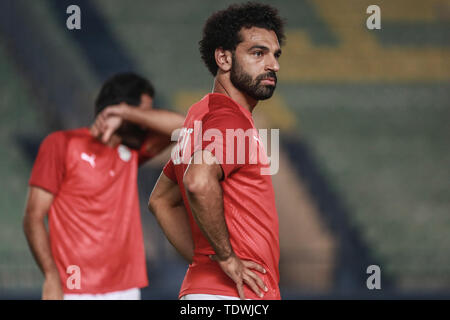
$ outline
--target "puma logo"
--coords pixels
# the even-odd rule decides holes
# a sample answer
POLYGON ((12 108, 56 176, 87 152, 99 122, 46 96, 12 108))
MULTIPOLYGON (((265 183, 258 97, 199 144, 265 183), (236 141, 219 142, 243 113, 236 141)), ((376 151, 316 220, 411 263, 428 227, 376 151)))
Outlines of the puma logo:
POLYGON ((95 155, 93 155, 89 156, 89 155, 83 152, 81 155, 81 159, 87 162, 91 165, 91 167, 95 168, 95 155))

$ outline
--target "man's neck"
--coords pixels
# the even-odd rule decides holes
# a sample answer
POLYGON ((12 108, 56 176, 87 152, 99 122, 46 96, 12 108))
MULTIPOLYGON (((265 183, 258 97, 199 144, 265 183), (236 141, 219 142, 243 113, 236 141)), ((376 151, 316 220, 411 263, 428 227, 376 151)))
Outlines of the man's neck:
POLYGON ((230 78, 223 75, 216 75, 214 82, 213 93, 220 93, 229 96, 233 100, 246 109, 247 109, 251 114, 258 101, 250 97, 238 89, 233 85, 229 79, 230 78))

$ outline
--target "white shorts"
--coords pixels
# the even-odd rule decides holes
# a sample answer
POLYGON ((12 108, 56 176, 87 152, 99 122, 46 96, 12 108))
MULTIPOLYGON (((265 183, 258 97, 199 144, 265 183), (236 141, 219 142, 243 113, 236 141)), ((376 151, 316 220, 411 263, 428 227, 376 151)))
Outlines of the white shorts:
POLYGON ((181 297, 180 300, 240 300, 240 298, 239 297, 227 296, 220 295, 204 294, 188 294, 181 297))
POLYGON ((134 288, 126 290, 99 294, 64 294, 64 300, 141 300, 141 293, 139 288, 134 288))

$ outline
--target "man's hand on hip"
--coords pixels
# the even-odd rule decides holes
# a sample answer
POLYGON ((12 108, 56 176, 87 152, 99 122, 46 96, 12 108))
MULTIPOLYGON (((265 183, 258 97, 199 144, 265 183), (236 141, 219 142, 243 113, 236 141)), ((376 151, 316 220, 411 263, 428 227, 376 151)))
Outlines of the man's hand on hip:
POLYGON ((209 256, 211 259, 218 262, 223 271, 235 282, 239 295, 241 299, 245 300, 245 296, 243 288, 244 281, 261 299, 263 296, 262 290, 267 292, 267 288, 261 278, 250 269, 256 270, 262 273, 266 273, 266 271, 263 267, 256 263, 252 261, 246 260, 242 260, 233 253, 225 260, 219 260, 216 255, 209 256))

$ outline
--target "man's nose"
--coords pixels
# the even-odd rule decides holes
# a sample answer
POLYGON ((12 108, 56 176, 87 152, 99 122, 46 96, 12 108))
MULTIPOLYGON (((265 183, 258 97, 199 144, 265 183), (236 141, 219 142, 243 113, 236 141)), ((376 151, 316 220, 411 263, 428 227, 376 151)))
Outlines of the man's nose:
POLYGON ((276 56, 272 55, 266 66, 266 70, 275 71, 273 72, 278 72, 280 68, 280 66, 278 60, 274 57, 276 56))

